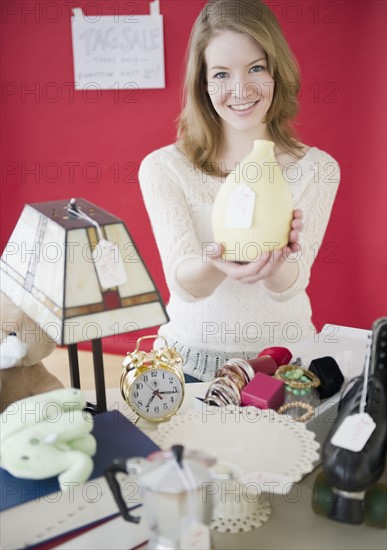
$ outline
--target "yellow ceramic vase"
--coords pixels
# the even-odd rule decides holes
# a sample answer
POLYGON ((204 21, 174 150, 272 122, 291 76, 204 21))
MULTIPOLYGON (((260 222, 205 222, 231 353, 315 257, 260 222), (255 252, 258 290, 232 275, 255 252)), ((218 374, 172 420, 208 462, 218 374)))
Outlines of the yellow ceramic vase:
POLYGON ((255 140, 252 152, 229 174, 219 190, 214 203, 212 215, 212 225, 215 242, 224 244, 224 258, 231 261, 246 262, 255 261, 263 252, 281 248, 287 245, 294 207, 291 191, 283 176, 282 170, 274 154, 274 142, 266 140, 255 140))

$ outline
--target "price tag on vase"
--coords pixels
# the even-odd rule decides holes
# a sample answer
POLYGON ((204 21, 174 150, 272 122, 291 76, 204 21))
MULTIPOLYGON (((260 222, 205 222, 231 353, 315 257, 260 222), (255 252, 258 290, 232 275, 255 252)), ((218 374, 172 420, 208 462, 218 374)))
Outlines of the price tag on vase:
POLYGON ((225 226, 229 228, 243 228, 245 229, 250 228, 253 222, 255 201, 256 196, 254 191, 249 186, 244 183, 241 183, 230 194, 227 206, 225 221, 225 226))

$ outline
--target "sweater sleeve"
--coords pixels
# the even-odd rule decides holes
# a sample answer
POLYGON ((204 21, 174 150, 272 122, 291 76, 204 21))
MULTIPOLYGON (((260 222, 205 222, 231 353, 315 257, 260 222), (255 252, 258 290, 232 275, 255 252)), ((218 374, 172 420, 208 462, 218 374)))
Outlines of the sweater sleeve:
POLYGON ((142 161, 139 171, 139 181, 144 201, 150 220, 152 228, 160 255, 167 284, 170 292, 175 292, 186 301, 193 301, 197 300, 180 285, 176 277, 177 268, 185 259, 201 257, 202 251, 193 226, 188 203, 182 187, 181 176, 170 161, 166 162, 159 150, 149 155, 142 161))
POLYGON ((323 151, 318 150, 312 162, 303 164, 300 175, 291 183, 296 207, 302 210, 304 227, 300 235, 300 248, 299 252, 289 255, 287 261, 296 261, 299 269, 298 277, 291 287, 282 292, 269 291, 263 284, 264 289, 275 301, 286 301, 305 289, 309 283, 311 268, 321 246, 328 223, 340 180, 340 169, 336 160, 323 151))

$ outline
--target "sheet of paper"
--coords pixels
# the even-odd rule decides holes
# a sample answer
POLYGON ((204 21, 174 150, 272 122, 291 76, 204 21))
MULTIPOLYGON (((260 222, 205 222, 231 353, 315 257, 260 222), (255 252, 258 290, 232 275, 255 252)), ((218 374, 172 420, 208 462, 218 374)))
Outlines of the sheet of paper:
POLYGON ((71 25, 74 63, 74 73, 75 89, 92 91, 106 89, 116 90, 121 89, 132 91, 142 88, 165 88, 163 22, 163 16, 159 14, 145 15, 100 16, 96 17, 87 16, 80 8, 74 8, 71 25))

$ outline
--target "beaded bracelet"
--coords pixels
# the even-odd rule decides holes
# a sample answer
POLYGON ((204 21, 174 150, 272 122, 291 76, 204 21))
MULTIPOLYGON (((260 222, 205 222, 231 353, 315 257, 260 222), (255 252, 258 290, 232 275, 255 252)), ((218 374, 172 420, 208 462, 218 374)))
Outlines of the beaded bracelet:
POLYGON ((284 413, 288 410, 294 408, 300 408, 305 410, 306 412, 302 415, 292 419, 299 422, 305 422, 311 418, 314 414, 314 410, 313 406, 307 403, 299 401, 293 401, 295 402, 290 402, 283 405, 276 411, 280 414, 284 413))
POLYGON ((320 384, 320 380, 315 374, 308 370, 298 366, 292 365, 286 365, 278 368, 274 376, 285 384, 291 388, 300 389, 306 389, 317 388, 320 384))

